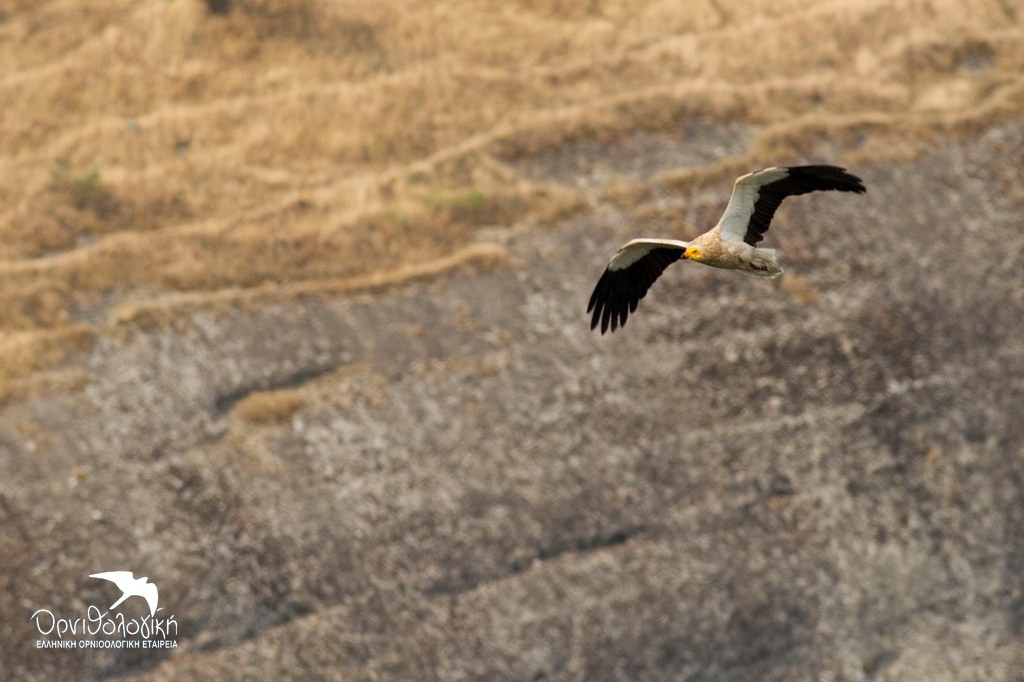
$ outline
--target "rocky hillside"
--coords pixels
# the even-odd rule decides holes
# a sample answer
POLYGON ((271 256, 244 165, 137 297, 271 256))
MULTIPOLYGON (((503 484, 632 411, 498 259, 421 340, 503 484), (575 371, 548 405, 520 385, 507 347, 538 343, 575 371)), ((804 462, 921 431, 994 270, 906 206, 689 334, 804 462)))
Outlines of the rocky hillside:
MULTIPOLYGON (((827 0, 804 12, 804 3, 754 0, 739 13, 717 2, 491 1, 165 0, 16 0, 0 5, 0 179, 0 679, 672 680, 1014 680, 1024 668, 1024 316, 1024 30, 1020 8, 1008 1, 908 3, 827 0), (838 162, 865 179, 866 196, 823 193, 787 200, 768 234, 788 272, 769 282, 686 263, 668 269, 621 332, 592 334, 584 305, 609 256, 636 235, 689 238, 717 220, 736 175, 771 164, 838 162), (44 650, 32 615, 42 608, 71 620, 118 599, 117 587, 91 574, 127 570, 159 587, 159 616, 176 620, 176 649, 44 650)), ((115 613, 143 618, 147 602, 130 597, 115 613)))
MULTIPOLYGON (((326 678, 337 679, 1011 679, 1021 669, 1024 614, 1024 375, 1021 190, 1014 160, 1024 158, 1024 122, 1018 121, 906 163, 857 167, 870 190, 866 196, 818 195, 788 201, 771 230, 789 271, 777 284, 685 264, 666 273, 625 329, 608 338, 589 333, 583 305, 606 256, 640 228, 611 205, 547 230, 494 230, 487 238, 506 247, 512 264, 468 270, 370 295, 272 304, 222 315, 199 314, 182 328, 136 331, 98 343, 85 365, 93 380, 78 395, 51 396, 9 408, 2 416, 6 596, 0 604, 7 669, 22 675, 180 679, 326 678), (175 652, 38 652, 28 613, 46 603, 71 612, 110 593, 88 573, 124 567, 149 576, 181 628, 175 652)), ((616 150, 569 149, 548 168, 628 156, 628 144, 616 150)), ((669 199, 687 207, 711 200, 711 190, 669 199)))

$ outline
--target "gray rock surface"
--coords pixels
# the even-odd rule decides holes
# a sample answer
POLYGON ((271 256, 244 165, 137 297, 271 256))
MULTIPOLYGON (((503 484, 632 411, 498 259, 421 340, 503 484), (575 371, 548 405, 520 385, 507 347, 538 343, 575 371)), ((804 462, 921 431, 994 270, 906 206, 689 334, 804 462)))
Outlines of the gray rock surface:
MULTIPOLYGON (((788 272, 781 281, 765 282, 688 264, 669 269, 622 331, 604 338, 590 332, 583 307, 605 260, 624 240, 648 231, 607 205, 557 227, 511 230, 506 236, 515 267, 465 272, 387 292, 198 316, 185 330, 141 332, 101 341, 87 361, 92 381, 82 392, 9 407, 0 416, 0 578, 0 649, 7 678, 450 680, 1024 680, 1024 362, 1024 120, 907 162, 854 169, 870 188, 867 196, 812 195, 787 202, 769 234, 788 272), (40 651, 29 615, 38 608, 76 614, 111 595, 90 573, 122 569, 149 576, 180 628, 176 651, 40 651), (285 392, 297 407, 264 417, 240 406, 267 389, 285 392)), ((533 171, 587 165, 544 160, 533 171)))

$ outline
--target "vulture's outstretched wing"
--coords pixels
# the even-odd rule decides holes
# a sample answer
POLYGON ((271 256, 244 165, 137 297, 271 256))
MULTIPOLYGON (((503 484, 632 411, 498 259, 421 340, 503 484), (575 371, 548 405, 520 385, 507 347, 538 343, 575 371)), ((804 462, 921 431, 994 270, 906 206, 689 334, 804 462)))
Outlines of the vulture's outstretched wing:
POLYGON ((684 241, 661 239, 635 239, 624 245, 611 260, 599 280, 590 298, 587 311, 593 313, 590 329, 595 329, 600 322, 602 334, 625 324, 628 315, 636 310, 639 300, 644 297, 652 284, 670 264, 680 259, 688 244, 684 241))
POLYGON ((786 197, 827 190, 863 193, 867 190, 859 178, 848 173, 843 168, 827 165, 808 165, 802 166, 769 168, 744 175, 736 180, 730 201, 716 228, 725 241, 742 241, 756 246, 768 229, 777 208, 786 197))

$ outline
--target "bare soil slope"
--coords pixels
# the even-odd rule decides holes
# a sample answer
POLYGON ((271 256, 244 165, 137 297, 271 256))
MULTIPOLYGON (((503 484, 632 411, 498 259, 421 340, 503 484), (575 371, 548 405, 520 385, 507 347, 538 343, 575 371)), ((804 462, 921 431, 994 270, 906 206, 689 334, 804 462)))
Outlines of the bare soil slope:
POLYGON ((606 206, 548 232, 512 231, 505 243, 518 268, 460 274, 382 294, 268 305, 227 315, 198 314, 183 330, 141 331, 97 343, 87 366, 93 381, 78 396, 53 396, 8 409, 2 418, 7 583, 0 614, 10 671, 151 679, 240 679, 320 676, 335 679, 1011 679, 1024 663, 1019 642, 1024 615, 1024 427, 1019 417, 1024 394, 1022 191, 1015 171, 1001 163, 1024 153, 1024 121, 993 129, 976 141, 927 153, 918 162, 861 167, 869 195, 806 197, 784 208, 773 235, 786 250, 789 273, 776 285, 694 266, 669 271, 624 331, 604 338, 589 333, 582 306, 605 255, 635 229, 624 214, 606 206), (175 652, 36 652, 27 613, 43 603, 70 611, 105 594, 86 573, 116 566, 146 571, 181 625, 181 647, 175 652))

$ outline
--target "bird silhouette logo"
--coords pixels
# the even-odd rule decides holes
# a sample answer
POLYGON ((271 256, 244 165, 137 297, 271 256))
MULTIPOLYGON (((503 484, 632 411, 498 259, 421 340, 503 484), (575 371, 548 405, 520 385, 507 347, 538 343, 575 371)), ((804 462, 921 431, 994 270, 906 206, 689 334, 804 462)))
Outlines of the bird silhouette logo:
POLYGON ((144 598, 149 606, 151 617, 156 614, 158 601, 158 590, 156 585, 148 582, 148 577, 134 578, 133 573, 128 571, 114 571, 92 574, 90 577, 106 580, 114 583, 122 592, 122 596, 109 607, 108 613, 117 607, 130 597, 137 596, 144 598))

